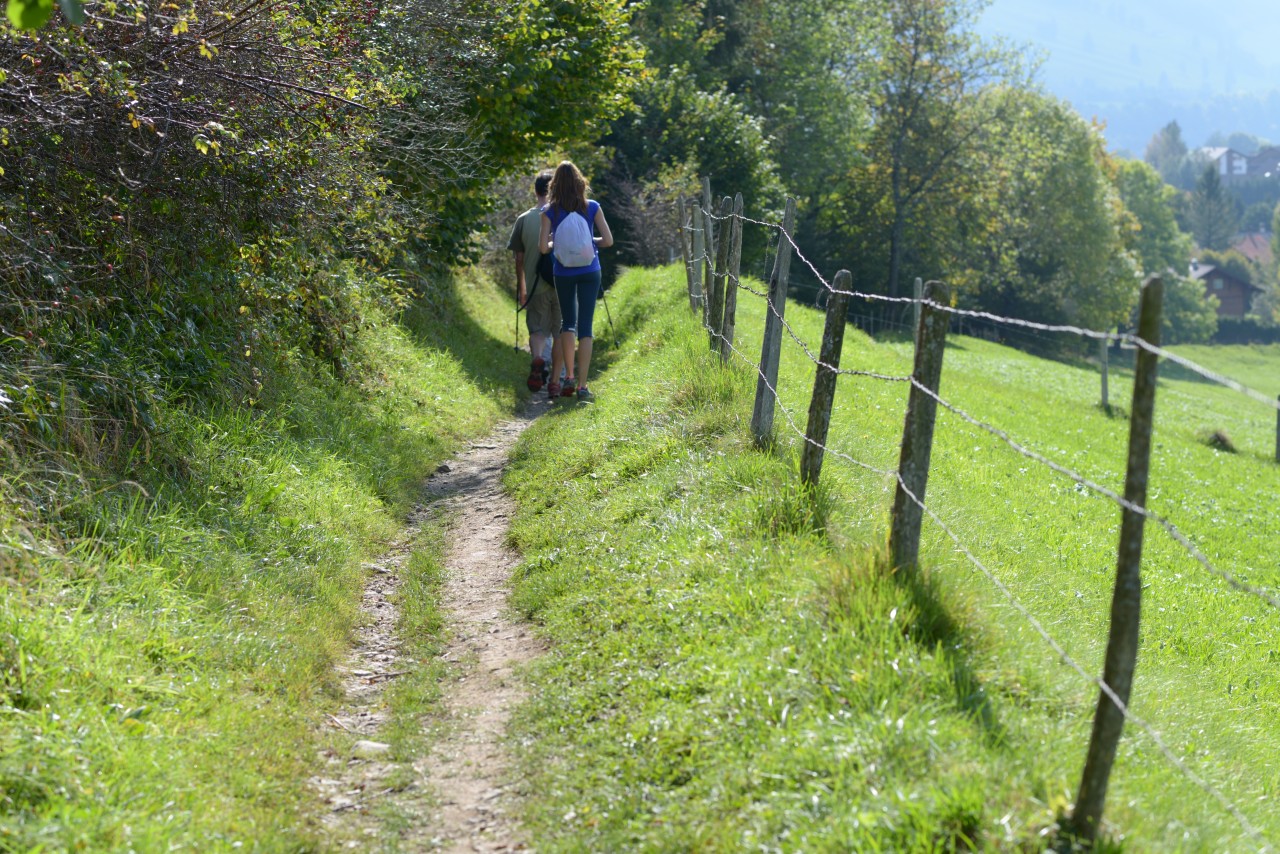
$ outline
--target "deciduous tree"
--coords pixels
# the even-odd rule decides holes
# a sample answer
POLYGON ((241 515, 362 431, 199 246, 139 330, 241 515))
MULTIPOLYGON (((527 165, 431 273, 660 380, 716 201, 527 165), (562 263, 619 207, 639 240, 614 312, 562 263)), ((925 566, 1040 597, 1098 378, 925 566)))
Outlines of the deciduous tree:
POLYGON ((1175 216, 1178 192, 1166 183, 1152 166, 1138 161, 1126 160, 1118 163, 1116 185, 1122 201, 1135 219, 1128 230, 1127 244, 1137 253, 1145 273, 1161 275, 1170 270, 1184 276, 1188 269, 1192 248, 1191 238, 1180 229, 1175 216))
POLYGON ((985 43, 969 28, 982 5, 974 0, 889 0, 884 6, 884 34, 861 67, 875 82, 872 109, 875 125, 863 154, 883 172, 883 200, 877 205, 887 213, 885 245, 888 258, 886 290, 891 297, 899 295, 903 256, 909 235, 909 224, 919 209, 960 175, 959 165, 984 141, 983 131, 1002 122, 1007 110, 1006 92, 1026 81, 1018 53, 1000 43, 985 43))

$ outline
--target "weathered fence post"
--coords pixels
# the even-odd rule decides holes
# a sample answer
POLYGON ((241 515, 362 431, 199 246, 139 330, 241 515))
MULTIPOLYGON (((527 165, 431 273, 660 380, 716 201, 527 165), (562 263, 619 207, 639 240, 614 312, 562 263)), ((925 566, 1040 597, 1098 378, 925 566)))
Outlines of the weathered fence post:
POLYGON ((690 225, 684 197, 682 196, 677 199, 678 232, 681 254, 686 275, 686 284, 691 310, 695 308, 693 277, 692 255, 690 243, 690 225))
POLYGON ((736 323, 736 303, 739 283, 743 224, 742 218, 743 208, 743 196, 739 193, 734 198, 732 223, 730 231, 728 263, 724 285, 724 300, 723 321, 721 325, 721 341, 720 353, 722 362, 728 363, 732 356, 734 335, 736 323))
POLYGON ((732 212, 733 200, 726 196, 722 199, 719 215, 721 223, 718 236, 714 272, 712 277, 708 313, 709 346, 712 351, 719 352, 723 323, 723 316, 726 288, 726 273, 731 240, 725 232, 724 225, 729 223, 732 212))
MULTIPOLYGON (((1130 696, 1138 648, 1141 601, 1140 569, 1145 516, 1137 508, 1145 508, 1152 437, 1153 417, 1159 357, 1141 347, 1136 354, 1127 467, 1124 497, 1129 506, 1123 508, 1109 638, 1103 673, 1104 688, 1100 691, 1086 760, 1068 832, 1089 843, 1095 840, 1101 821, 1109 779, 1123 727, 1130 696)), ((1139 339, 1158 347, 1160 343, 1163 284, 1159 277, 1150 277, 1142 287, 1138 333, 1139 339)))
POLYGON ((705 218, 700 204, 695 204, 692 213, 692 263, 690 273, 690 283, 695 309, 701 308, 705 324, 705 299, 702 286, 706 251, 704 229, 705 218))
POLYGON ((920 325, 921 308, 923 297, 923 282, 919 276, 914 279, 913 291, 914 301, 914 323, 913 330, 918 330, 920 325))
POLYGON ((1102 410, 1109 415, 1111 412, 1109 401, 1108 376, 1109 368, 1109 339, 1100 339, 1099 346, 1100 374, 1101 380, 1100 405, 1102 410))
POLYGON ((716 224, 713 216, 714 211, 709 178, 703 176, 702 183, 703 198, 702 202, 705 246, 703 275, 704 283, 704 325, 710 328, 710 308, 711 296, 714 290, 714 260, 716 256, 716 224))
POLYGON ((851 288, 852 277, 850 271, 842 270, 835 275, 834 290, 828 299, 825 327, 809 410, 804 444, 801 456, 801 482, 807 486, 816 486, 820 476, 835 390, 845 328, 847 321, 848 292, 851 288))
POLYGON ((753 411, 751 428, 757 447, 766 444, 772 435, 783 325, 789 281, 789 269, 791 254, 791 242, 796 210, 795 199, 788 197, 782 223, 783 233, 779 235, 777 254, 769 284, 760 365, 753 411))
POLYGON ((897 483, 892 513, 889 546, 892 567, 913 570, 918 563, 921 528, 936 416, 937 401, 934 397, 939 388, 950 314, 941 308, 949 303, 949 290, 942 282, 931 281, 924 286, 921 318, 915 333, 915 358, 901 444, 897 483))

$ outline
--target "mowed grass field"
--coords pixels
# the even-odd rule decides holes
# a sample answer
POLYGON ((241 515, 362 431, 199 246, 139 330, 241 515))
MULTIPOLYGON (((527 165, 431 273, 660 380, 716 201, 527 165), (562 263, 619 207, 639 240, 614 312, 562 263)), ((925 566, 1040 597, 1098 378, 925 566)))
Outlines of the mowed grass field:
MULTIPOLYGON (((798 437, 779 410, 777 444, 768 454, 752 448, 748 429, 756 373, 742 360, 721 368, 682 295, 682 270, 628 272, 609 296, 623 343, 607 353, 593 406, 560 406, 525 435, 508 482, 521 501, 513 536, 526 555, 514 600, 556 643, 535 675, 539 687, 519 723, 532 799, 528 813, 540 850, 899 851, 1041 849, 1075 796, 1098 690, 1054 653, 1022 608, 1089 674, 1100 674, 1114 575, 1120 508, 952 413, 940 412, 927 503, 952 533, 925 519, 922 582, 888 573, 883 556, 896 464, 907 386, 868 378, 841 377, 820 492, 808 497, 797 486, 798 437)), ((1147 523, 1141 646, 1132 707, 1186 771, 1132 721, 1126 730, 1107 800, 1107 842, 1131 851, 1249 851, 1280 840, 1280 613, 1207 570, 1160 527, 1147 523)), ((1273 461, 1276 410, 1164 363, 1157 401, 1149 506, 1194 541, 1213 567, 1276 594, 1280 589, 1280 467, 1273 461), (1237 452, 1214 449, 1205 440, 1214 430, 1227 433, 1237 452)), ((1042 359, 981 339, 950 339, 940 394, 972 416, 1098 484, 1122 493, 1128 429, 1130 353, 1112 355, 1112 415, 1099 409, 1097 369, 1042 359)), ((1280 348, 1186 348, 1178 352, 1273 397, 1280 391, 1280 348)), ((849 328, 841 367, 898 375, 910 373, 911 342, 871 338, 849 328)), ((779 386, 783 405, 803 430, 814 369, 798 346, 786 340, 779 386)), ((748 359, 758 359, 764 306, 745 292, 739 302, 738 345, 748 359)), ((824 319, 811 309, 790 305, 787 319, 816 353, 824 319)))

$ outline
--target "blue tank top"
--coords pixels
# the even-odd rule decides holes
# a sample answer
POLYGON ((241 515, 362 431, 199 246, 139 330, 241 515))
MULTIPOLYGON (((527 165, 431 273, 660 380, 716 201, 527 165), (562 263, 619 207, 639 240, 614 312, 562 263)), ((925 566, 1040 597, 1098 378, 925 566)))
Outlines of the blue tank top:
MULTIPOLYGON (((579 267, 565 267, 558 260, 554 259, 554 274, 560 276, 569 276, 592 272, 601 270, 598 245, 593 260, 591 264, 579 267)), ((551 223, 553 236, 556 229, 569 213, 556 206, 548 206, 544 211, 544 215, 548 217, 551 223)), ((594 236, 595 232, 594 218, 600 207, 597 201, 587 200, 587 217, 594 236)))

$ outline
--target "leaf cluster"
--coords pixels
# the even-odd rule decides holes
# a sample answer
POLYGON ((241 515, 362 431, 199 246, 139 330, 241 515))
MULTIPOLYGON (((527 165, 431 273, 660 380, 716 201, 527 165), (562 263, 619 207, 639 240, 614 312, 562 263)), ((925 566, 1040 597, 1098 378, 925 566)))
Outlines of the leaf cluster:
POLYGON ((395 193, 386 127, 434 128, 435 135, 395 151, 401 171, 414 170, 419 186, 443 180, 440 151, 467 149, 464 115, 414 60, 391 50, 412 37, 421 53, 456 29, 449 0, 431 0, 383 11, 370 0, 337 3, 105 0, 84 5, 85 26, 73 27, 58 19, 41 31, 0 30, 0 276, 0 388, 33 387, 33 409, 0 412, 15 436, 46 422, 67 387, 83 405, 85 418, 107 432, 147 434, 149 401, 170 393, 226 396, 252 404, 259 382, 256 354, 264 348, 308 352, 343 374, 368 309, 400 305, 408 294, 402 247, 406 233, 424 219, 410 197, 395 193))

